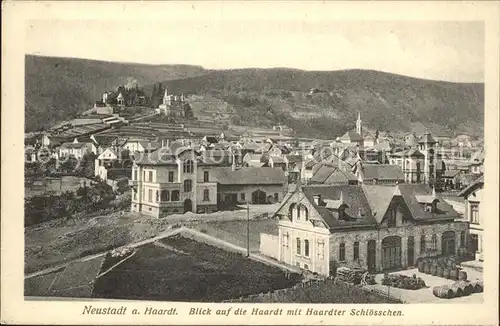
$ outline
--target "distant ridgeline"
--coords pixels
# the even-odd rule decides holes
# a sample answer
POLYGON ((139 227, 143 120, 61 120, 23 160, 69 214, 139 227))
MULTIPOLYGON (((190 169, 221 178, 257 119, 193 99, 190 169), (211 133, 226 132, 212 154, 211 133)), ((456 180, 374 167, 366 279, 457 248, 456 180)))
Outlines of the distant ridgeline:
POLYGON ((456 83, 426 80, 369 70, 319 71, 305 71, 285 68, 271 69, 206 70, 201 67, 181 65, 159 66, 104 62, 75 59, 26 56, 26 132, 35 131, 75 117, 90 107, 110 85, 125 85, 127 80, 132 78, 140 85, 122 86, 107 94, 107 102, 112 104, 120 102, 125 106, 141 105, 156 109, 163 105, 166 89, 175 96, 207 95, 220 100, 233 125, 268 127, 279 124, 291 127, 297 136, 333 139, 354 128, 352 124, 358 112, 363 115, 368 130, 381 130, 398 133, 411 131, 416 123, 424 124, 435 136, 440 131, 447 134, 460 133, 482 136, 484 120, 484 84, 456 83))

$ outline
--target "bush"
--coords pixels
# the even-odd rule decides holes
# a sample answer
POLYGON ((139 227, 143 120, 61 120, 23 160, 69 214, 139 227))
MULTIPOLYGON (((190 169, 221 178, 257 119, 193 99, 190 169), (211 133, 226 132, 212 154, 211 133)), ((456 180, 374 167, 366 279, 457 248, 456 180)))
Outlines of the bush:
POLYGON ((413 277, 410 277, 398 274, 392 274, 392 275, 385 273, 382 281, 382 285, 405 289, 416 290, 426 287, 425 282, 414 274, 413 277))
POLYGON ((97 183, 92 186, 79 188, 76 193, 70 192, 64 192, 58 196, 54 195, 48 195, 34 196, 25 200, 25 226, 35 225, 43 222, 70 216, 79 212, 91 213, 98 212, 109 207, 111 201, 115 198, 115 194, 110 186, 104 183, 97 183))

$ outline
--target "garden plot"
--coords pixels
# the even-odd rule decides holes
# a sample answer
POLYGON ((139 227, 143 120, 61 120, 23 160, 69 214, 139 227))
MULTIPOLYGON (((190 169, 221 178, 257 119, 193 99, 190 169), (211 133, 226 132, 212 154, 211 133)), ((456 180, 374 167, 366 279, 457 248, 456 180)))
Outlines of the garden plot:
POLYGON ((78 261, 68 265, 67 267, 60 271, 33 277, 25 279, 25 296, 34 296, 87 298, 91 296, 93 286, 93 282, 100 270, 105 257, 100 256, 86 261, 78 261))
MULTIPOLYGON (((152 300, 221 302, 225 300, 291 287, 301 280, 301 276, 293 274, 287 279, 283 271, 275 267, 269 266, 244 257, 240 254, 227 251, 177 235, 159 241, 180 251, 175 252, 163 247, 151 244, 138 248, 136 254, 114 268, 108 273, 96 280, 93 297, 121 299, 137 299, 152 300)), ((106 261, 103 267, 111 265, 106 261)))

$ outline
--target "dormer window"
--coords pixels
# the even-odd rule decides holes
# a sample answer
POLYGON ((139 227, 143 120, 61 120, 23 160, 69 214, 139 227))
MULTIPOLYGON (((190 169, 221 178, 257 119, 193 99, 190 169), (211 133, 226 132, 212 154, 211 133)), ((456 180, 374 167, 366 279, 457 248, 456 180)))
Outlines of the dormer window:
POLYGON ((395 207, 390 210, 390 213, 388 221, 388 227, 395 227, 396 225, 397 207, 395 207))

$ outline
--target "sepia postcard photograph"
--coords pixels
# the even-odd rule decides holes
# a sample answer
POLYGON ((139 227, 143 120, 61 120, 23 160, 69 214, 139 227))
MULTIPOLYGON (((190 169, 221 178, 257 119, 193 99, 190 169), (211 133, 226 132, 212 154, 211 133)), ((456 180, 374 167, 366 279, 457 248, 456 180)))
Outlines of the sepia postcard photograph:
POLYGON ((496 324, 498 320, 498 12, 499 2, 355 2, 162 2, 46 2, 3 3, 2 80, 2 299, 2 323, 103 324, 425 324, 496 324))

